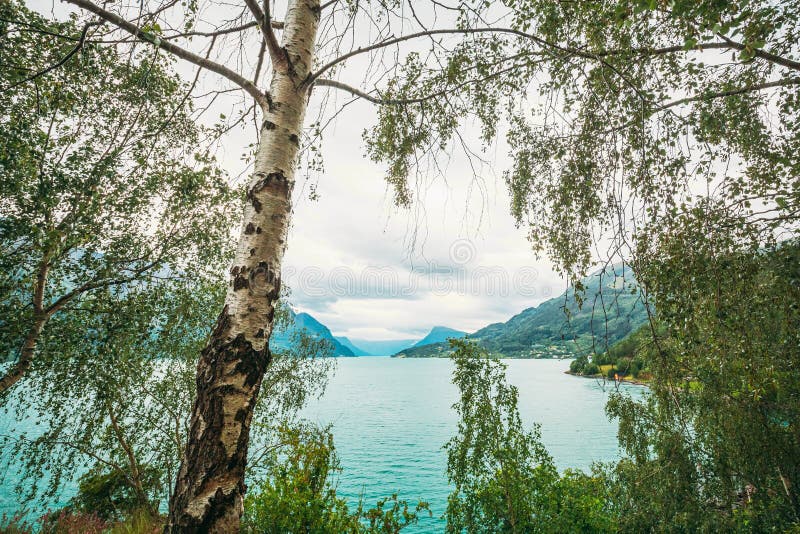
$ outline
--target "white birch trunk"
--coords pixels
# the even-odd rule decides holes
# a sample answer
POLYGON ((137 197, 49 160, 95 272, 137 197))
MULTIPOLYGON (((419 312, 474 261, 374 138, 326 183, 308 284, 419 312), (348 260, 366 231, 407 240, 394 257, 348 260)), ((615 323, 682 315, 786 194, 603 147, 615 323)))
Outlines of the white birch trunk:
POLYGON ((270 362, 268 344, 272 329, 275 302, 279 296, 281 267, 291 215, 291 195, 308 94, 302 85, 312 66, 314 46, 319 19, 319 0, 292 0, 289 5, 283 33, 283 46, 291 63, 287 73, 274 71, 270 89, 271 101, 265 108, 260 141, 245 204, 244 219, 224 307, 198 364, 197 375, 197 396, 194 404, 189 435, 170 508, 166 532, 238 533, 245 489, 244 477, 252 416, 261 383, 270 362))

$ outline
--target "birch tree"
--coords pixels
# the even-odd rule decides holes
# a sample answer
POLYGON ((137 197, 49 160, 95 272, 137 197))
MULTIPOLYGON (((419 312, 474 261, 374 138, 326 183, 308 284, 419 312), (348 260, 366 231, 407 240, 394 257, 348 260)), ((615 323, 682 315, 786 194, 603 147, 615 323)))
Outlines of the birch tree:
MULTIPOLYGON (((441 170, 436 156, 457 149, 472 157, 480 157, 460 129, 467 122, 475 124, 484 147, 496 139, 505 122, 514 163, 506 178, 513 197, 512 211, 522 225, 529 222, 535 248, 552 253, 560 267, 578 280, 590 261, 594 225, 625 219, 617 169, 640 169, 641 138, 629 134, 616 152, 614 132, 650 131, 652 120, 683 106, 796 86, 798 68, 788 36, 795 35, 788 7, 774 7, 769 1, 726 5, 640 0, 612 2, 474 1, 457 2, 398 0, 355 1, 331 0, 244 1, 239 7, 215 2, 145 2, 135 7, 82 0, 64 0, 79 9, 88 23, 103 23, 89 31, 86 39, 139 42, 219 76, 221 93, 237 87, 253 102, 258 114, 255 156, 225 303, 200 360, 189 441, 170 507, 169 532, 235 532, 241 516, 250 422, 262 379, 270 364, 268 345, 291 212, 291 197, 301 145, 309 145, 330 118, 347 112, 347 104, 328 98, 328 90, 375 104, 377 125, 364 134, 369 156, 387 166, 386 178, 398 205, 410 206, 416 181, 441 170), (734 67, 747 75, 727 77, 729 84, 716 84, 715 65, 694 60, 719 53, 733 54, 734 67), (763 11, 778 10, 784 22, 777 34, 764 25, 763 11), (310 98, 323 107, 323 118, 307 126, 305 116, 310 98), (678 64, 699 69, 694 77, 681 77, 678 64), (621 116, 603 107, 609 102, 624 104, 621 116), (349 80, 348 64, 358 66, 359 74, 349 80), (765 32, 780 36, 774 42, 763 39, 765 32), (593 140, 608 142, 596 153, 593 140), (778 78, 764 79, 773 70, 778 78)), ((674 192, 674 186, 660 189, 665 171, 673 185, 684 176, 656 163, 631 184, 646 196, 654 190, 674 192)))
POLYGON ((193 148, 202 134, 190 118, 183 83, 170 71, 167 59, 145 50, 123 55, 112 47, 84 43, 89 26, 81 27, 73 21, 53 23, 13 1, 0 5, 0 62, 5 66, 0 77, 0 300, 1 317, 0 356, 11 363, 0 376, 0 393, 5 393, 44 359, 58 352, 76 332, 73 317, 92 295, 178 280, 207 278, 226 253, 226 209, 236 196, 211 157, 193 148))

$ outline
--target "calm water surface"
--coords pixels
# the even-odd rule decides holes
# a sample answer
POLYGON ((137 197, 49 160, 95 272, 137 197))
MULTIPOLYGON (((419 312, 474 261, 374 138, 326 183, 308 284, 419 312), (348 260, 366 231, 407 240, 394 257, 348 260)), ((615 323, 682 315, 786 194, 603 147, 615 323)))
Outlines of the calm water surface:
MULTIPOLYGON (((340 358, 337 371, 323 397, 311 403, 302 414, 307 418, 322 425, 331 424, 343 469, 338 482, 338 493, 355 501, 362 495, 367 505, 394 493, 411 502, 424 499, 430 503, 434 517, 424 519, 417 527, 403 532, 422 534, 443 531, 443 523, 439 517, 444 513, 449 488, 445 476, 446 455, 441 448, 456 430, 456 418, 451 406, 456 401, 457 391, 450 381, 452 363, 446 359, 394 359, 386 357, 340 358)), ((525 424, 540 423, 544 443, 560 469, 573 468, 587 469, 593 462, 613 460, 619 456, 616 437, 617 424, 605 418, 604 407, 611 387, 594 380, 577 378, 564 374, 570 360, 508 360, 508 378, 519 390, 519 408, 525 424)), ((13 492, 15 470, 12 465, 0 482, 0 514, 14 515, 19 504, 13 492)), ((71 484, 52 506, 62 505, 71 497, 76 488, 71 484)), ((634 395, 642 395, 642 387, 623 385, 624 389, 634 395)), ((0 434, 8 430, 10 421, 0 420, 0 434)))

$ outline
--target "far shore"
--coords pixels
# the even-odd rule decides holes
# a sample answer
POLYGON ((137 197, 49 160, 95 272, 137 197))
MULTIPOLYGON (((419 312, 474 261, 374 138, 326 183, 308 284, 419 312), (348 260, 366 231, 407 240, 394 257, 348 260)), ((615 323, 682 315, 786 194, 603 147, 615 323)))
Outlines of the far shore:
POLYGON ((581 378, 593 379, 607 381, 607 382, 624 383, 646 387, 649 387, 649 384, 645 381, 640 380, 636 379, 631 376, 614 379, 610 379, 602 374, 588 375, 579 374, 571 372, 570 370, 567 370, 563 373, 573 376, 581 378))

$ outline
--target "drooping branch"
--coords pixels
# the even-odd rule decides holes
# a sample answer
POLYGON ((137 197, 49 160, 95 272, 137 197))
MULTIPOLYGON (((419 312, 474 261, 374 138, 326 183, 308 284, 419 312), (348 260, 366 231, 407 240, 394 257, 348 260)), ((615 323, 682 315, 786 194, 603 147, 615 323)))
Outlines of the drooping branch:
POLYGON ((271 18, 269 8, 269 1, 264 2, 264 10, 261 9, 257 0, 244 0, 247 6, 253 15, 264 37, 274 69, 284 74, 289 72, 291 66, 288 55, 278 42, 271 25, 271 18))
POLYGON ((140 40, 151 44, 189 62, 225 77, 240 87, 254 98, 263 109, 268 106, 268 96, 250 81, 231 69, 187 50, 157 36, 145 31, 122 17, 106 10, 88 0, 66 0, 67 2, 92 13, 132 35, 140 40))
MULTIPOLYGON (((754 84, 734 89, 712 93, 704 93, 667 102, 651 109, 649 116, 675 107, 694 102, 708 101, 717 99, 786 86, 800 85, 800 78, 787 78, 789 79, 777 80, 760 84, 754 84)), ((599 135, 609 135, 617 133, 633 126, 641 124, 642 118, 637 117, 620 125, 598 132, 599 135)))
MULTIPOLYGON (((319 79, 314 83, 317 86, 329 87, 346 91, 357 97, 364 99, 376 105, 400 105, 417 104, 425 102, 441 97, 445 96, 449 93, 459 90, 469 85, 480 83, 513 71, 516 66, 512 66, 504 69, 498 70, 486 76, 467 80, 455 85, 418 97, 405 99, 383 98, 379 96, 375 96, 355 87, 336 80, 328 79, 319 79)), ((518 54, 507 59, 517 59, 522 54, 518 54)))

